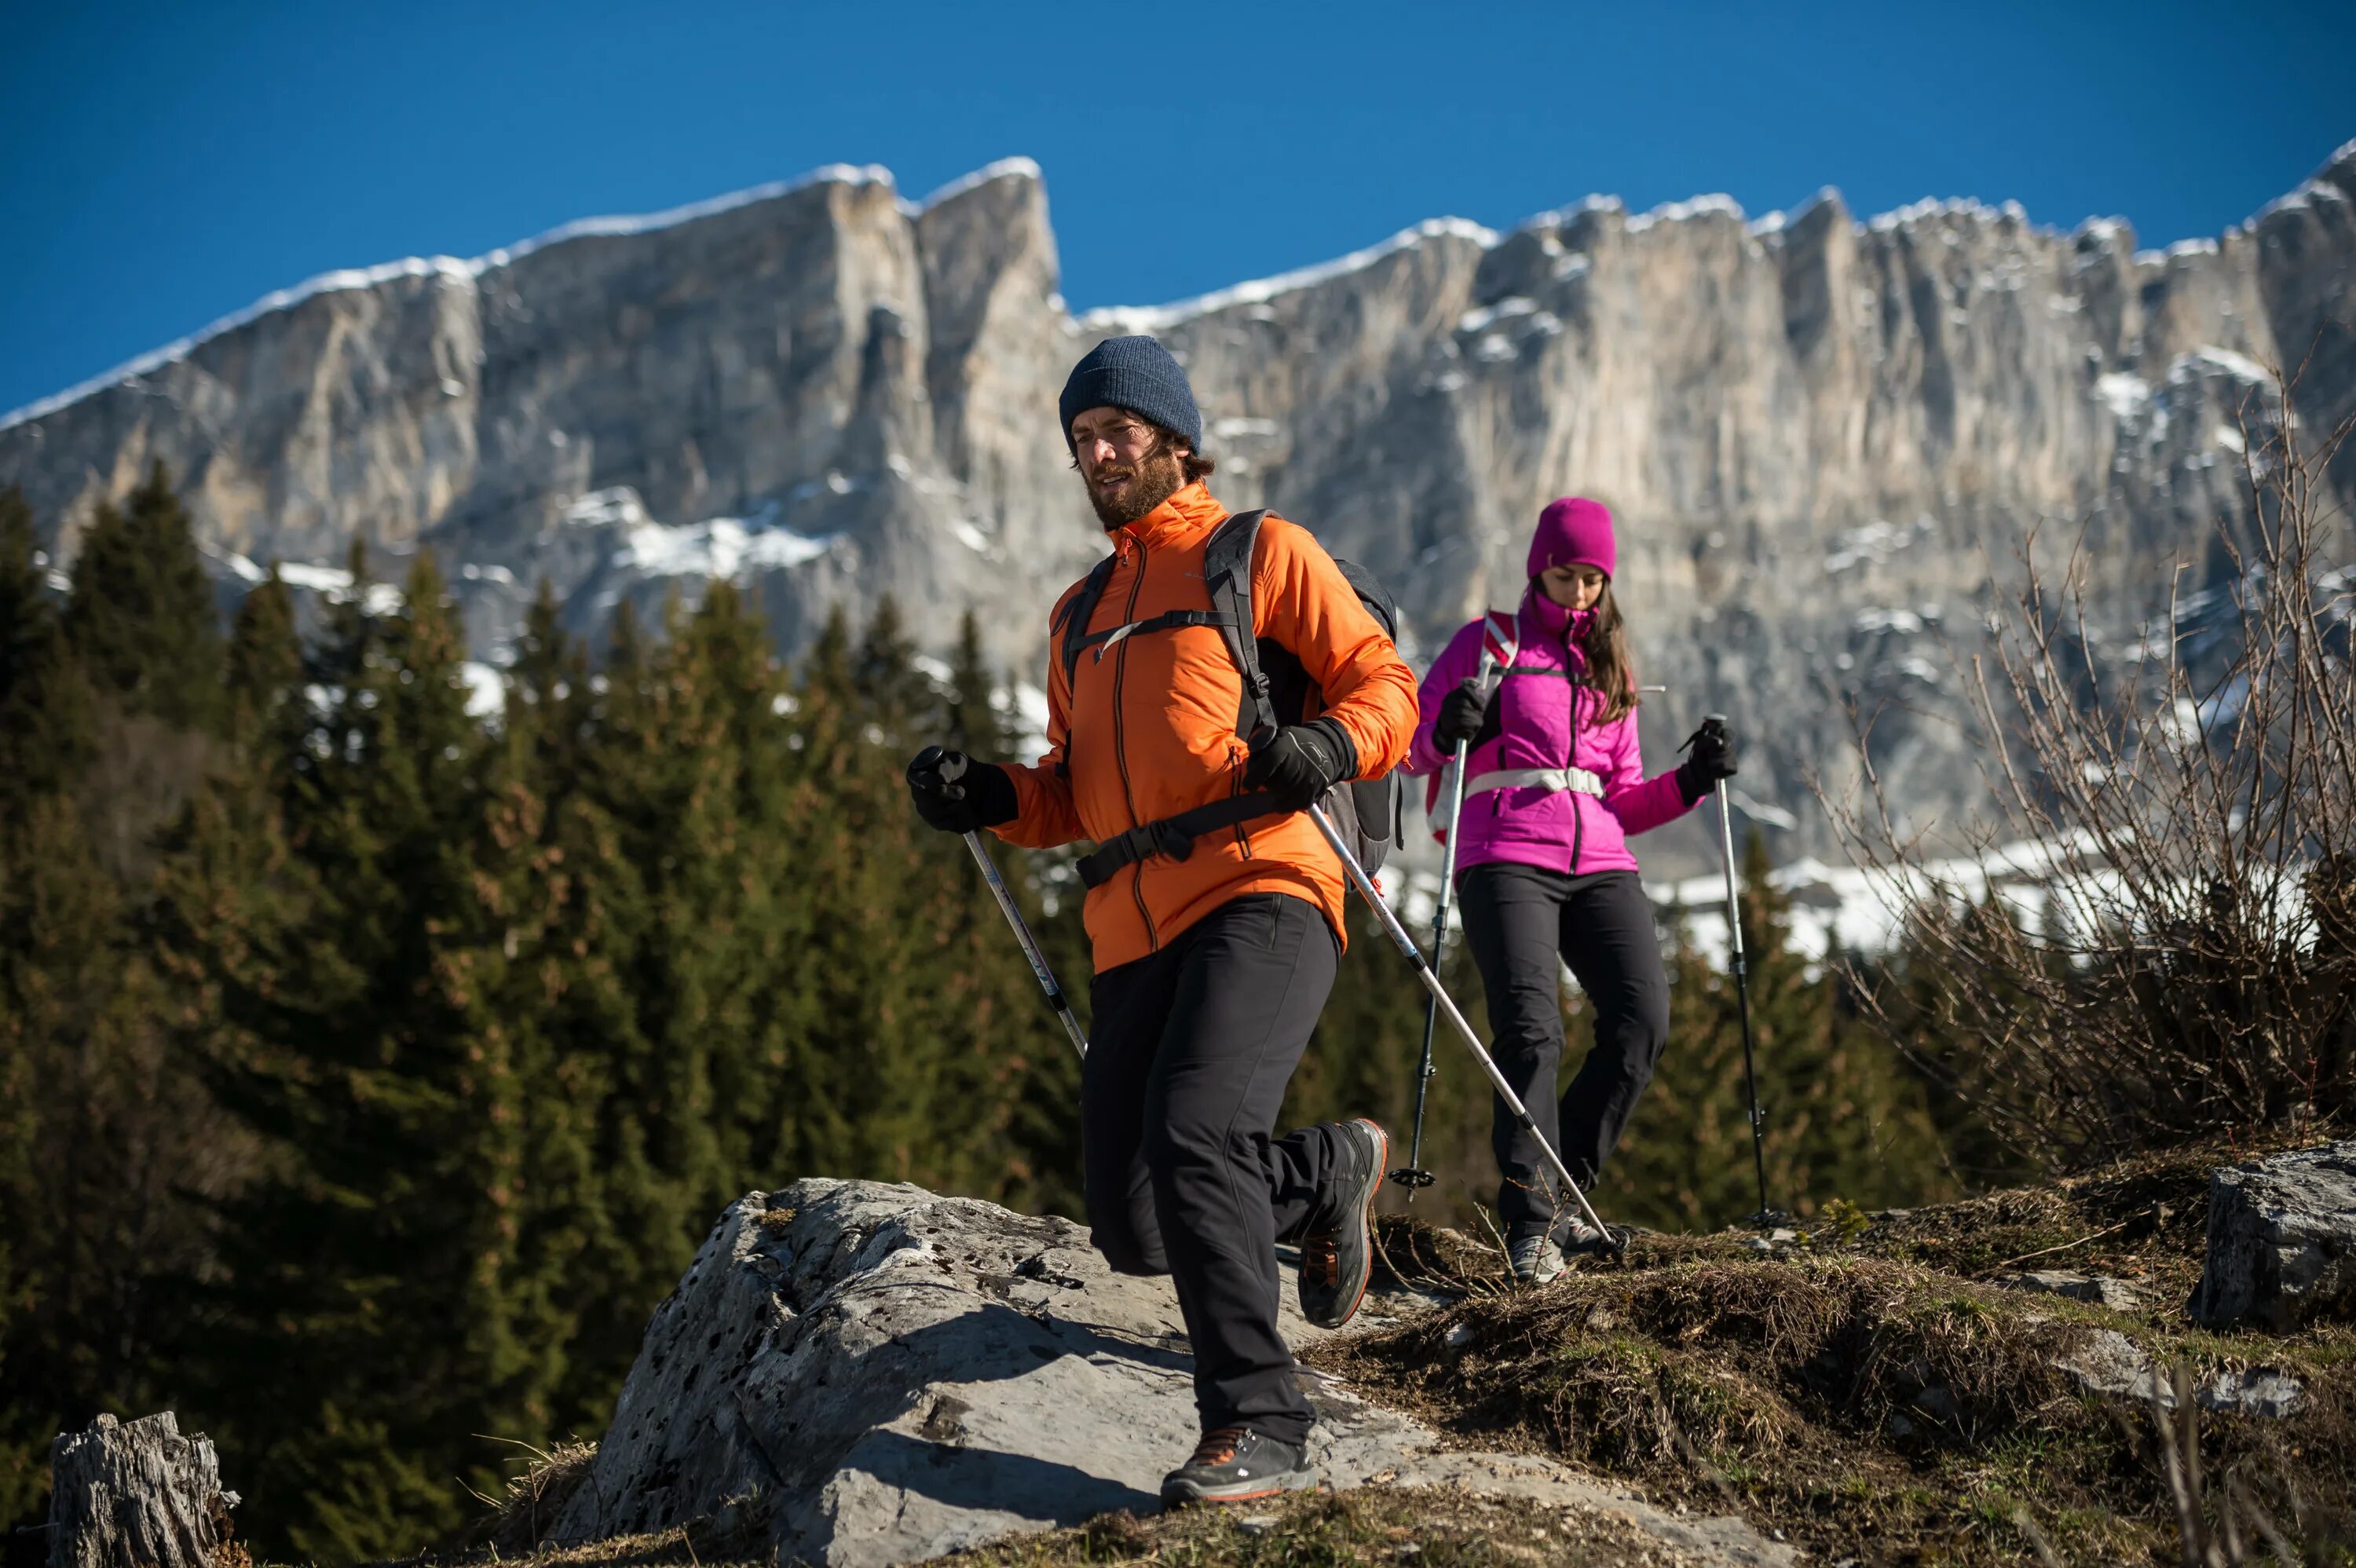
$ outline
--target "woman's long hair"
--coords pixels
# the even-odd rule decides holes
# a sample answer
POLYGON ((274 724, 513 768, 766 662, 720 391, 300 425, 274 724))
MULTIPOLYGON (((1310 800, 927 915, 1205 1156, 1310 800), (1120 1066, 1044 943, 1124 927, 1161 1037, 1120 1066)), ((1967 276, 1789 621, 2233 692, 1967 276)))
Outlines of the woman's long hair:
POLYGON ((1586 663, 1585 684, 1598 691, 1601 702, 1593 720, 1597 724, 1612 723, 1632 712, 1640 700, 1626 630, 1608 576, 1593 610, 1593 618, 1579 643, 1586 663))

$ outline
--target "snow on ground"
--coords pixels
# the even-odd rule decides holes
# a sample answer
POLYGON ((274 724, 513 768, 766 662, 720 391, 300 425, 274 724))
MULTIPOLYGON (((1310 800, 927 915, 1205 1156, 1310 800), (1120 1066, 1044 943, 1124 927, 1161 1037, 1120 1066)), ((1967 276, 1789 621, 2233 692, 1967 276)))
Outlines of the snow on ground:
POLYGON ((2271 385, 2274 379, 2273 373, 2265 367, 2239 353, 2215 346, 2202 346, 2174 358, 2169 367, 2168 379, 2172 385, 2218 369, 2253 385, 2271 385))
POLYGON ((2153 392, 2149 384, 2140 377, 2122 372, 2112 372, 2099 377, 2094 384, 2096 396, 2118 420, 2125 421, 2134 417, 2148 405, 2153 392))
MULTIPOLYGON (((2132 896, 2115 872, 2091 862, 2092 840, 2082 838, 2061 844, 2022 842, 1991 848, 1980 855, 1928 860, 1897 873, 1833 866, 1805 857, 1772 869, 1768 883, 1788 900, 1791 949, 1815 966, 1846 953, 1875 957, 1894 948, 1909 908, 1933 901, 1955 909, 1999 899, 2029 934, 2063 934, 2102 928, 2156 907, 2181 911, 2187 919, 2199 917, 2202 898, 2190 881, 2156 898, 2132 896)), ((1699 959, 1722 972, 1730 965, 1724 872, 1720 870, 1680 880, 1647 881, 1644 888, 1665 929, 1681 923, 1699 959)), ((1440 883, 1436 869, 1393 867, 1382 878, 1387 901, 1427 951, 1440 883)), ((2309 943, 2316 937, 2301 885, 2302 868, 2279 877, 2274 897, 2276 918, 2291 940, 2309 943)), ((1461 912, 1451 910, 1451 943, 1462 940, 1461 912)))
MULTIPOLYGON (((334 603, 347 603, 352 596, 354 579, 348 570, 322 565, 281 562, 276 566, 280 577, 289 587, 318 592, 334 603)), ((399 589, 386 582, 372 581, 366 584, 362 608, 366 615, 378 616, 391 614, 401 609, 405 600, 399 589)))
POLYGON ((838 536, 810 537, 756 520, 723 517, 695 524, 666 525, 648 520, 629 527, 624 548, 611 558, 616 568, 629 568, 650 576, 698 576, 714 580, 734 579, 746 570, 792 567, 810 561, 831 549, 838 536))
POLYGON ((993 694, 993 707, 1015 723, 1017 739, 1014 754, 1019 758, 1036 759, 1045 755, 1050 746, 1046 732, 1050 717, 1048 696, 1043 688, 1018 682, 1011 689, 993 694))
POLYGON ((468 660, 462 667, 462 674, 468 689, 466 711, 470 716, 478 718, 504 713, 505 686, 501 672, 487 664, 468 660))

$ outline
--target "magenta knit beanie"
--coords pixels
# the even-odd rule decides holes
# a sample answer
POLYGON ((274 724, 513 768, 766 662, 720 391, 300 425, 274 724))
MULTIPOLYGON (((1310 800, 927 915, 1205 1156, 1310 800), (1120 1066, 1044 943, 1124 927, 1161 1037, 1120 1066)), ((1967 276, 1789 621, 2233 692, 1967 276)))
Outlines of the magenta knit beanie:
POLYGON ((1551 502, 1542 511, 1529 549, 1526 576, 1534 579, 1547 568, 1589 564, 1610 577, 1615 572, 1616 550, 1612 517, 1608 508, 1597 501, 1581 497, 1565 497, 1551 502))

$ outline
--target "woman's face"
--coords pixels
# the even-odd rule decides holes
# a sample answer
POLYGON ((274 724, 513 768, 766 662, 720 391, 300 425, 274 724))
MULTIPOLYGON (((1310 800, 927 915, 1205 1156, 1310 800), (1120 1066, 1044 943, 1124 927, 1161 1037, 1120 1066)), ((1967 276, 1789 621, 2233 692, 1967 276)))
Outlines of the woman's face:
POLYGON ((1603 572, 1590 565, 1547 568, 1540 575, 1539 581, 1542 590, 1553 603, 1575 611, 1590 610, 1596 604, 1608 580, 1603 572))

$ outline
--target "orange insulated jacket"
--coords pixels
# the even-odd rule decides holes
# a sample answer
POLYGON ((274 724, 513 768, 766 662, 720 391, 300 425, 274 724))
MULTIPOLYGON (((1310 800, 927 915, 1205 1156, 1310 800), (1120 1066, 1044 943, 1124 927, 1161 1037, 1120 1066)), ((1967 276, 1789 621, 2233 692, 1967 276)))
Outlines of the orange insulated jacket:
MULTIPOLYGON (((992 829, 1008 843, 1037 848, 1108 837, 1241 792, 1248 748, 1236 733, 1242 677, 1215 627, 1184 626, 1120 637, 1082 654, 1069 679, 1050 634, 1048 752, 1034 766, 1009 765, 1020 805, 1017 817, 992 829)), ((1418 719, 1416 678, 1327 554, 1304 529, 1270 515, 1260 528, 1251 572, 1255 633, 1293 652, 1355 744, 1360 777, 1378 777, 1403 761, 1418 719)), ((1084 915, 1098 972, 1150 955, 1221 904, 1248 894, 1276 891, 1316 903, 1340 938, 1347 888, 1340 863, 1306 815, 1290 813, 1204 835, 1183 862, 1159 856, 1123 869, 1087 894, 1084 915)), ((1204 544, 1228 513, 1196 482, 1110 537, 1118 560, 1086 630, 1098 632, 1210 604, 1203 573, 1204 544)), ((1059 601, 1050 624, 1058 628, 1078 584, 1059 601)))

